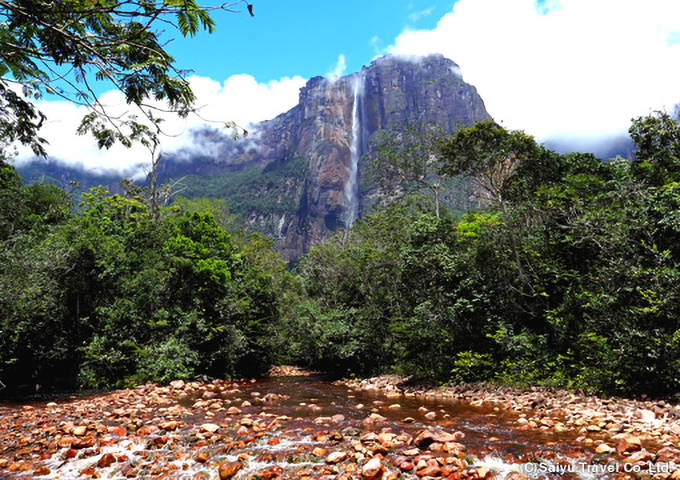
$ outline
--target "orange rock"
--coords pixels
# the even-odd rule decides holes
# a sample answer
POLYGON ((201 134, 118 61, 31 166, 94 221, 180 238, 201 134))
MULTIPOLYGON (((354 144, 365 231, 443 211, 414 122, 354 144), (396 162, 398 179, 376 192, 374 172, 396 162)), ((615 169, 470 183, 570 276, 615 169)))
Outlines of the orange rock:
POLYGON ((45 466, 42 466, 34 471, 34 476, 41 476, 48 475, 51 473, 50 469, 45 466))
POLYGON ((441 477, 442 473, 442 469, 438 466, 433 465, 429 465, 422 469, 417 471, 417 475, 423 477, 441 477))
POLYGON ((620 454, 629 453, 641 450, 642 448, 640 439, 631 435, 623 435, 619 440, 616 449, 620 454))
POLYGON ((102 456, 97 463, 98 468, 104 468, 108 467, 114 463, 116 463, 116 458, 113 454, 109 453, 107 453, 103 455, 102 456))
POLYGON ((178 422, 176 421, 169 421, 160 425, 160 428, 167 431, 172 431, 176 430, 178 426, 178 422))
POLYGON ((196 462, 201 463, 205 463, 209 460, 209 456, 208 455, 205 451, 200 451, 202 452, 198 452, 195 458, 196 462))
POLYGON ((491 470, 487 467, 482 466, 477 468, 477 475, 480 479, 484 479, 490 476, 491 476, 491 470))
POLYGON ((232 478, 243 466, 242 462, 238 461, 225 461, 220 464, 218 469, 218 473, 220 480, 226 480, 232 478))
POLYGON ((63 448, 70 447, 72 444, 76 439, 74 437, 68 436, 67 436, 60 438, 57 444, 60 448, 63 448))
POLYGON ((333 452, 327 456, 326 461, 328 463, 332 464, 339 463, 346 459, 347 457, 347 453, 345 452, 333 452))
POLYGON ((327 452, 326 450, 320 447, 317 447, 312 450, 312 455, 316 455, 314 456, 320 457, 324 456, 327 452))
POLYGON ((361 472, 362 477, 369 480, 380 480, 383 476, 385 469, 380 458, 378 457, 374 457, 370 460, 362 467, 361 472))
POLYGON ((201 425, 201 431, 210 433, 214 433, 218 431, 220 428, 218 425, 210 423, 206 423, 206 424, 201 425))

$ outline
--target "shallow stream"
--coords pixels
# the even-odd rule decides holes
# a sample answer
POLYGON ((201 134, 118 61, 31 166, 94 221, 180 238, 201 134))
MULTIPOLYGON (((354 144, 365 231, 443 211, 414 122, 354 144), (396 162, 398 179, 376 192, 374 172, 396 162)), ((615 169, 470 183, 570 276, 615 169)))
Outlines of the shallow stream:
POLYGON ((519 423, 517 414, 496 406, 475 406, 433 397, 391 396, 349 388, 314 377, 275 377, 266 379, 167 386, 145 386, 96 396, 37 402, 27 405, 0 405, 0 478, 41 478, 50 479, 101 478, 214 479, 230 476, 236 479, 307 478, 362 478, 362 466, 372 457, 379 456, 384 467, 381 478, 421 478, 424 472, 451 479, 521 479, 520 474, 529 478, 613 478, 624 472, 605 463, 588 447, 577 441, 575 433, 525 428, 519 423), (455 435, 455 442, 418 442, 418 435, 426 429, 455 435), (236 465, 234 474, 223 466, 236 465))

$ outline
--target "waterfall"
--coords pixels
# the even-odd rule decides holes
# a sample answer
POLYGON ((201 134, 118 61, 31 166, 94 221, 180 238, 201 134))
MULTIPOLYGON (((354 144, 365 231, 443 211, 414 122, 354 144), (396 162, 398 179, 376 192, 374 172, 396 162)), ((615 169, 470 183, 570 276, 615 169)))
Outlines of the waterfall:
POLYGON ((345 225, 348 229, 353 225, 358 216, 360 199, 359 194, 358 164, 362 151, 363 138, 361 124, 363 111, 362 106, 363 74, 358 74, 352 80, 353 96, 352 119, 351 141, 350 146, 351 159, 348 178, 345 184, 345 196, 347 201, 347 205, 345 213, 345 225))

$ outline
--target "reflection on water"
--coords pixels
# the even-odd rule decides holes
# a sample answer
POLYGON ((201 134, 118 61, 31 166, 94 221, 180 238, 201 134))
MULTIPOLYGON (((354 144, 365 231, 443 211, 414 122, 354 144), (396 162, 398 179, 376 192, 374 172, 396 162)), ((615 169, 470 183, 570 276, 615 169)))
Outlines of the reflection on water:
POLYGON ((415 471, 399 471, 399 465, 420 459, 442 467, 442 474, 472 479, 487 472, 481 467, 488 467, 486 478, 509 478, 514 474, 531 478, 614 477, 611 471, 587 469, 595 455, 576 441, 574 434, 519 428, 516 414, 491 406, 475 406, 433 397, 385 396, 376 392, 359 391, 312 377, 279 377, 252 381, 224 382, 181 389, 145 387, 124 394, 116 393, 64 401, 58 406, 43 401, 31 404, 33 410, 25 410, 26 406, 0 407, 0 420, 16 423, 21 416, 37 419, 32 425, 25 425, 27 437, 44 439, 44 445, 16 450, 0 449, 0 457, 5 458, 4 466, 0 464, 0 478, 22 478, 39 474, 41 478, 157 478, 218 479, 218 466, 226 462, 237 464, 238 471, 233 478, 317 478, 342 475, 359 478, 359 468, 373 455, 382 454, 387 476, 418 479, 415 471), (427 427, 456 434, 457 441, 467 448, 462 452, 452 451, 453 446, 433 444, 430 451, 414 449, 414 438, 427 427), (74 443, 64 442, 64 430, 81 424, 89 424, 84 438, 93 438, 91 444, 82 444, 81 437, 73 437, 74 443), (348 453, 337 464, 327 460, 333 452, 348 453), (459 465, 478 468, 469 471, 448 466, 459 465), (41 429, 54 435, 50 437, 34 434, 41 429), (22 470, 9 468, 18 464, 31 466, 22 470))

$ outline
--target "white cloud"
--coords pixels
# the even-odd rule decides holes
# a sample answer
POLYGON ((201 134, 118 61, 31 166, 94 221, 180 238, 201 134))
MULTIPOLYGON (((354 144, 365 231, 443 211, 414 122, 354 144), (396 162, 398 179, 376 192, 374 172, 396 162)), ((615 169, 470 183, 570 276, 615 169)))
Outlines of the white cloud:
MULTIPOLYGON (((211 126, 232 122, 248 129, 250 124, 271 118, 294 107, 298 102, 300 88, 304 86, 305 80, 298 76, 291 78, 287 77, 266 83, 259 83, 250 75, 234 75, 222 83, 203 77, 193 76, 188 79, 197 98, 196 106, 200 108, 200 117, 192 115, 185 120, 172 115, 164 115, 163 131, 169 135, 162 140, 163 151, 168 153, 193 147, 191 130, 204 124, 206 119, 211 126)), ((47 149, 49 157, 69 166, 84 168, 89 171, 100 173, 122 173, 128 176, 141 177, 150 160, 150 154, 147 149, 138 145, 128 149, 117 144, 108 150, 99 150, 92 136, 76 136, 76 130, 87 109, 62 101, 42 101, 36 106, 47 115, 47 120, 40 133, 49 143, 47 149)), ((115 90, 102 95, 100 99, 112 115, 130 111, 130 107, 125 104, 122 94, 115 90)), ((17 163, 30 161, 34 158, 29 149, 20 147, 17 163)))
POLYGON ((416 22, 422 18, 424 18, 432 14, 433 10, 433 6, 424 10, 417 11, 410 14, 408 19, 412 22, 416 22))
POLYGON ((405 30, 387 50, 391 53, 405 55, 443 54, 459 64, 466 81, 476 86, 492 116, 511 128, 522 129, 542 140, 555 137, 589 139, 626 131, 633 117, 647 114, 656 109, 671 109, 680 99, 680 45, 676 41, 680 33, 680 3, 675 0, 648 0, 644 2, 613 0, 549 0, 538 6, 536 0, 458 0, 451 13, 444 16, 433 30, 405 30))
POLYGON ((325 74, 324 76, 332 81, 334 81, 341 77, 346 71, 346 58, 344 54, 340 54, 336 63, 334 67, 325 74))

